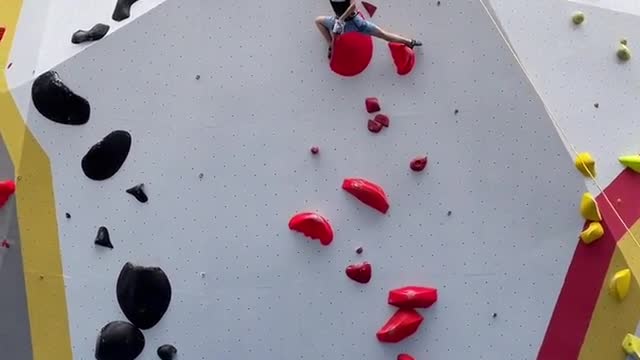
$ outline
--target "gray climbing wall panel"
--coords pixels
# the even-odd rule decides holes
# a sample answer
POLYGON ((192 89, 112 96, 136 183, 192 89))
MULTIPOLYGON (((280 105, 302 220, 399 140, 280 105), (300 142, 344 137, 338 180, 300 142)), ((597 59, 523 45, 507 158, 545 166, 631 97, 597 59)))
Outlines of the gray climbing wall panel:
MULTIPOLYGON (((411 76, 396 76, 386 44, 376 41, 374 59, 362 76, 342 79, 329 71, 323 42, 313 25, 313 18, 331 10, 319 1, 301 10, 298 1, 231 3, 166 1, 80 52, 44 41, 59 58, 70 58, 54 67, 68 86, 91 102, 91 121, 77 128, 46 121, 30 103, 19 102, 33 133, 49 155, 52 165, 74 359, 91 358, 97 333, 108 321, 124 319, 115 297, 115 281, 124 262, 161 266, 173 283, 173 302, 159 325, 145 332, 148 344, 140 358, 152 358, 158 345, 174 342, 183 359, 302 359, 393 358, 399 352, 410 352, 418 358, 450 359, 451 354, 474 354, 475 359, 534 359, 543 337, 582 226, 575 204, 585 187, 540 100, 480 1, 444 2, 441 6, 421 1, 380 3, 374 21, 392 30, 415 35, 425 42, 411 76), (416 335, 397 345, 380 345, 374 333, 394 311, 386 302, 387 290, 406 285, 436 286, 441 292, 436 306, 423 312, 426 320, 416 335), (118 128, 132 133, 131 153, 117 175, 104 182, 93 182, 83 175, 79 161, 91 145, 118 128), (329 218, 336 232, 332 246, 323 247, 286 229, 290 215, 303 210, 317 210, 329 218), (345 177, 365 177, 385 187, 392 208, 386 217, 366 208, 339 188, 345 177), (364 97, 377 96, 392 125, 376 136, 367 131, 364 97), (367 285, 354 284, 343 275, 346 265, 365 260, 373 264, 373 280, 367 285), (92 242, 99 225, 108 227, 114 249, 96 248, 92 242), (430 158, 427 172, 416 174, 408 169, 410 159, 425 152, 430 158), (140 205, 124 189, 144 182, 150 202, 140 205), (319 145, 321 154, 311 158, 308 148, 319 145), (361 245, 365 251, 358 257, 354 250, 361 245)), ((73 17, 74 28, 88 27, 84 15, 100 21, 88 4, 73 17)), ((46 29, 54 33, 63 20, 51 16, 46 29)), ((47 33, 47 38, 68 41, 70 25, 65 27, 65 37, 47 33)), ((16 86, 15 93, 27 93, 30 81, 16 86)))

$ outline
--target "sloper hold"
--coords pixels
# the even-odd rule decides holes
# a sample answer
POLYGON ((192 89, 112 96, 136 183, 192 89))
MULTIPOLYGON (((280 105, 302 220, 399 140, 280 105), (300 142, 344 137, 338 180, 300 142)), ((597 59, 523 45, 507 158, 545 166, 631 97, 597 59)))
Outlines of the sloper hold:
POLYGON ((588 192, 583 194, 580 204, 580 212, 583 217, 587 220, 600 222, 602 220, 598 205, 594 197, 588 192))
POLYGON ((368 2, 364 1, 361 1, 362 5, 365 9, 371 18, 374 15, 377 9, 378 8, 374 5, 368 2))
POLYGON ((412 49, 401 43, 389 42, 388 44, 394 64, 399 75, 406 75, 411 72, 415 64, 415 53, 412 49))
POLYGON ((428 161, 427 156, 419 156, 415 158, 410 162, 410 169, 416 172, 418 172, 422 171, 426 168, 427 164, 428 161))
POLYGON ((591 155, 591 154, 587 152, 582 153, 578 154, 575 160, 575 167, 586 177, 596 176, 595 161, 591 155))
POLYGON ((134 360, 140 355, 144 348, 145 344, 145 339, 143 333, 137 328, 128 322, 118 321, 113 321, 102 328, 96 342, 95 353, 96 360, 134 360))
POLYGON ((138 201, 142 203, 146 203, 148 201, 148 197, 144 191, 144 183, 143 185, 142 183, 137 185, 126 190, 127 193, 130 194, 135 197, 138 201))
POLYGON ((11 180, 3 180, 5 181, 0 181, 0 208, 2 208, 7 202, 10 198, 15 192, 16 186, 15 187, 15 182, 11 180))
POLYGON ((56 71, 47 71, 36 78, 33 83, 31 93, 34 106, 44 117, 54 122, 67 125, 81 125, 88 122, 90 115, 90 106, 87 100, 76 94, 63 83, 56 71))
POLYGON ((630 269, 624 269, 615 273, 613 277, 609 280, 609 287, 608 287, 610 295, 614 297, 620 301, 624 300, 628 294, 630 288, 632 276, 630 269))
POLYGON ((630 155, 626 156, 622 156, 618 159, 621 164, 634 171, 635 172, 640 173, 640 155, 630 155))
POLYGON ((640 360, 640 339, 634 335, 629 333, 624 338, 622 344, 623 349, 626 353, 628 355, 634 360, 640 360))
POLYGON ((584 243, 588 245, 601 238, 604 234, 604 230, 602 224, 595 221, 590 223, 585 230, 580 233, 580 238, 584 243))
POLYGON ((375 97, 367 97, 365 100, 365 104, 367 112, 369 113, 373 113, 377 112, 381 110, 379 103, 379 100, 375 97))
POLYGON ((81 164, 83 172, 88 178, 98 181, 107 179, 115 175, 124 163, 129 153, 131 146, 131 135, 127 132, 122 130, 118 130, 110 133, 99 142, 92 146, 83 158, 81 164))
POLYGON ((383 189, 383 188, 376 184, 367 180, 360 178, 348 178, 343 180, 342 188, 349 193, 365 204, 377 210, 382 213, 386 213, 389 208, 389 203, 386 194, 383 189))
POLYGON ((368 66, 373 56, 373 41, 370 35, 363 34, 358 32, 351 32, 337 36, 334 42, 332 54, 330 62, 330 67, 334 73, 347 77, 356 76, 365 70, 368 66))
POLYGON ((118 21, 118 22, 126 19, 130 17, 130 10, 131 6, 138 0, 117 0, 117 1, 112 17, 113 20, 118 21))
POLYGON ((288 225, 291 230, 299 232, 310 238, 319 240, 322 245, 327 246, 333 241, 333 230, 328 220, 319 214, 312 212, 303 212, 295 215, 291 218, 288 225))
POLYGON ((94 242, 97 245, 113 249, 113 246, 110 240, 110 236, 107 228, 103 226, 100 226, 94 242))
POLYGON ((118 278, 116 287, 117 299, 122 311, 129 321, 141 329, 145 330, 153 327, 159 322, 167 310, 171 300, 172 290, 169 280, 163 270, 158 267, 151 267, 137 266, 127 262, 122 269, 118 278))
POLYGON ((415 360, 415 358, 408 354, 402 353, 404 354, 400 354, 397 356, 397 360, 415 360))
POLYGON ((169 344, 167 344, 160 346, 157 350, 157 354, 161 360, 174 360, 177 354, 177 350, 174 346, 169 344))
POLYGON ((77 30, 72 36, 71 42, 75 44, 79 44, 85 42, 96 41, 102 39, 108 32, 110 28, 108 25, 100 23, 94 25, 91 29, 87 30, 77 30))
POLYGON ((370 264, 366 262, 354 264, 348 266, 345 271, 346 275, 351 279, 359 283, 365 284, 369 282, 372 276, 372 268, 370 264))
POLYGON ((423 318, 418 312, 413 309, 399 309, 383 326, 376 334, 377 338, 380 342, 395 343, 399 342, 415 333, 422 322, 423 318))
POLYGON ((407 286, 401 288, 390 290, 388 296, 388 304, 403 308, 427 308, 434 304, 437 300, 437 289, 428 287, 412 286, 407 286))

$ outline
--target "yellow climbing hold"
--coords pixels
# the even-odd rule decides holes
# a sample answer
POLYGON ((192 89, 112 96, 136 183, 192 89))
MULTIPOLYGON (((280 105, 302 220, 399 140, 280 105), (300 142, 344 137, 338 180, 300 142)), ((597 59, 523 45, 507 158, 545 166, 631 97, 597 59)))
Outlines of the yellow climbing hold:
POLYGON ((618 159, 620 163, 634 171, 640 173, 640 155, 629 155, 627 156, 622 156, 618 159))
POLYGON ((622 61, 626 61, 630 60, 631 56, 631 52, 627 45, 620 43, 618 47, 618 49, 616 53, 618 58, 622 61))
POLYGON ((627 296, 630 288, 631 280, 631 272, 628 268, 617 272, 611 279, 609 283, 609 293, 616 298, 621 301, 627 296))
POLYGON ((572 21, 575 25, 579 25, 584 22, 585 18, 585 17, 584 13, 580 11, 575 11, 577 12, 574 12, 572 17, 572 21))
POLYGON ((575 160, 575 165, 578 170, 586 177, 595 177, 596 175, 595 165, 595 161, 591 155, 591 154, 587 152, 583 152, 578 155, 575 160))
POLYGON ((602 220, 597 203, 594 197, 589 193, 587 192, 583 194, 582 199, 580 205, 580 212, 583 217, 587 220, 594 221, 600 221, 602 220))
POLYGON ((586 244, 590 244, 595 241, 601 238, 604 234, 604 230, 602 224, 599 222, 591 222, 585 230, 581 232, 580 237, 582 241, 586 244))
POLYGON ((622 346, 624 350, 632 359, 636 360, 640 360, 640 338, 639 338, 632 334, 628 334, 623 338, 622 346))

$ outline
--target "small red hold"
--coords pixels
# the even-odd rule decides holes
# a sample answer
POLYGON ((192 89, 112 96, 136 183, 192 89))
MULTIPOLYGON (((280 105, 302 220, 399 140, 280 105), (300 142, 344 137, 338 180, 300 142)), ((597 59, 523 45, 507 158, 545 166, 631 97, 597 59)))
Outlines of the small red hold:
POLYGON ((399 342, 415 333, 422 322, 423 318, 418 312, 413 309, 399 309, 383 326, 376 334, 377 338, 380 342, 395 343, 399 342))
POLYGON ((3 247, 9 249, 10 247, 10 245, 8 241, 6 240, 4 240, 0 243, 0 247, 3 247))
POLYGON ((0 42, 1 42, 3 38, 6 31, 6 28, 4 27, 0 27, 0 42))
POLYGON ((368 119, 367 127, 370 132, 374 133, 378 133, 382 130, 383 126, 382 124, 376 121, 370 119, 369 121, 368 119))
POLYGON ((317 146, 313 146, 312 148, 311 146, 310 152, 315 155, 319 153, 319 148, 317 146))
POLYGON ((300 232, 309 238, 320 240, 321 244, 325 246, 329 245, 333 239, 333 231, 331 226, 327 219, 316 213, 310 212, 305 212, 294 215, 289 222, 289 228, 294 231, 300 232))
POLYGON ((345 271, 347 276, 351 279, 359 283, 365 284, 369 282, 372 276, 372 268, 370 264, 366 262, 354 264, 348 266, 345 271))
POLYGON ((365 101, 366 109, 368 113, 374 113, 381 110, 379 103, 379 100, 375 97, 369 97, 365 99, 365 101))
POLYGON ((428 160, 426 156, 420 156, 415 158, 411 161, 410 166, 411 170, 418 172, 419 172, 425 169, 427 165, 428 160))
POLYGON ((374 5, 365 1, 362 1, 362 4, 365 9, 371 18, 374 15, 377 9, 378 8, 374 5))
POLYGON ((388 304, 403 308, 427 308, 434 304, 437 300, 437 289, 428 287, 410 286, 389 290, 388 299, 388 304))
POLYGON ((413 50, 405 45, 400 43, 388 42, 391 55, 399 75, 405 75, 411 72, 415 64, 415 54, 413 50))
POLYGON ((397 360, 415 360, 415 358, 408 354, 402 353, 397 356, 397 360))
POLYGON ((378 114, 374 117, 373 121, 377 122, 384 126, 385 127, 389 127, 390 123, 390 121, 387 115, 382 114, 378 114))
POLYGON ((10 180, 5 180, 7 181, 0 181, 0 208, 4 206, 12 194, 14 194, 15 190, 15 185, 14 181, 10 180))
POLYGON ((363 247, 359 247, 356 249, 356 253, 358 254, 362 254, 363 252, 363 247))
POLYGON ((365 204, 383 213, 387 212, 389 208, 389 202, 383 188, 376 184, 367 180, 359 178, 348 178, 343 180, 342 188, 349 193, 365 204))

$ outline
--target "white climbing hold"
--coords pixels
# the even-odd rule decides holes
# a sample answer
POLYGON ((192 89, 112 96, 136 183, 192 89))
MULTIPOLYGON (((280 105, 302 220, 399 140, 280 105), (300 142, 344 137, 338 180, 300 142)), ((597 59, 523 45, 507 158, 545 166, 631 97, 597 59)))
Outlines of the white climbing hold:
POLYGON ((596 222, 603 221, 599 210, 598 205, 594 197, 588 192, 583 194, 580 204, 580 212, 583 217, 587 220, 594 221, 598 221, 596 222))
POLYGON ((602 224, 594 221, 595 222, 591 222, 585 230, 580 233, 580 238, 584 243, 588 245, 601 238, 604 234, 604 230, 602 224))

